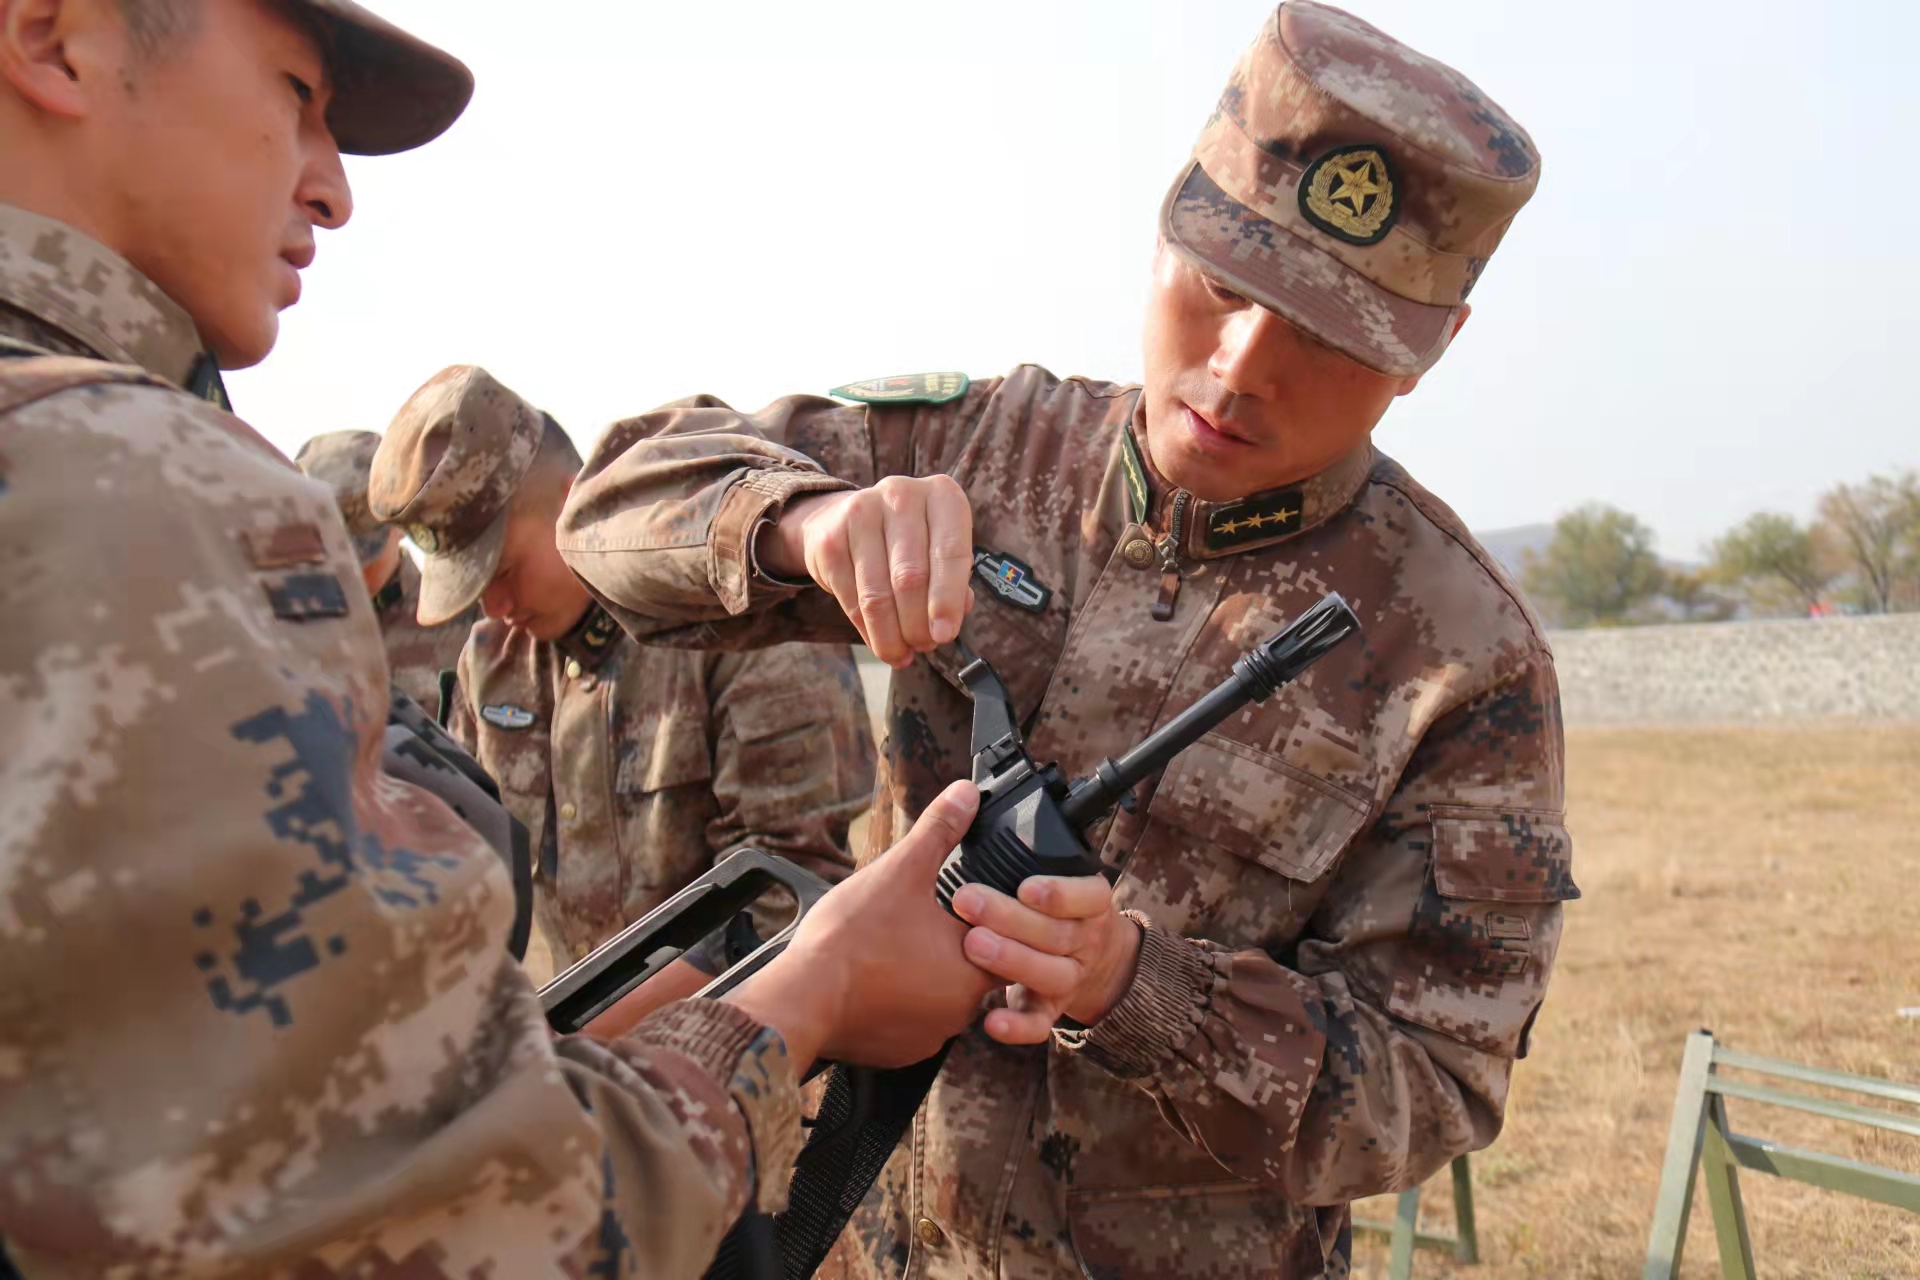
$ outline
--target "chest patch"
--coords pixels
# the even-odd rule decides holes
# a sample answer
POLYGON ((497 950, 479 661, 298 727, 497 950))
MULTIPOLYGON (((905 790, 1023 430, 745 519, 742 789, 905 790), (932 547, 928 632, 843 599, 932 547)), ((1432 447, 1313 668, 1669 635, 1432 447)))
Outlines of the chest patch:
POLYGON ((1012 605, 1036 614, 1044 613, 1051 596, 1051 589, 1040 582, 1028 565, 1012 556, 975 547, 974 574, 999 598, 1012 605))
POLYGON ((240 536, 250 561, 257 570, 272 570, 306 564, 323 563, 327 557, 321 529, 312 522, 287 523, 271 530, 250 530, 240 536))
POLYGON ((279 619, 292 622, 305 622, 316 619, 347 616, 349 612, 348 599, 338 577, 331 573, 296 573, 262 584, 274 614, 279 619))
POLYGON ((516 731, 526 729, 535 722, 534 712, 512 704, 491 704, 481 707, 481 718, 493 726, 506 730, 516 731))

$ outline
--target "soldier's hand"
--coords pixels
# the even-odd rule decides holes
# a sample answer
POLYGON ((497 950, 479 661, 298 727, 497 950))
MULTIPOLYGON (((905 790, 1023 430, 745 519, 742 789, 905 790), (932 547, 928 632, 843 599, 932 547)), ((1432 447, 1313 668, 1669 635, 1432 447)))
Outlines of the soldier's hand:
POLYGON ((1021 883, 1016 900, 984 885, 966 884, 953 895, 954 910, 972 925, 964 946, 969 959, 1010 983, 1007 1007, 989 1013, 984 1027, 991 1037, 1006 1044, 1043 1043, 1062 1014, 1089 1026, 1100 1019, 1125 995, 1133 980, 1141 940, 1140 926, 1119 913, 1112 900, 1112 886, 1101 876, 1035 876, 1021 883))
POLYGON ((903 1066, 926 1059, 977 1017, 982 1001, 1000 982, 968 961, 961 947, 967 929, 941 909, 934 895, 934 879, 944 858, 960 840, 978 808, 978 792, 969 782, 950 785, 924 812, 907 837, 830 891, 803 920, 789 949, 727 998, 781 1033, 799 1070, 818 1057, 871 1066, 903 1066))
POLYGON ((972 526, 969 502, 959 484, 946 474, 920 478, 889 476, 871 488, 803 497, 794 502, 764 536, 757 549, 761 565, 786 578, 805 574, 834 596, 870 650, 882 661, 896 668, 954 638, 971 606, 972 526))

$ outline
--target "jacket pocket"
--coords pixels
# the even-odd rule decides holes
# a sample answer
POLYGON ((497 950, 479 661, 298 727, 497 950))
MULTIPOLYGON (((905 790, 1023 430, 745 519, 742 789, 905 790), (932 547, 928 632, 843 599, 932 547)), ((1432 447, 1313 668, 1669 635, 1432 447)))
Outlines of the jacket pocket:
POLYGON ((1358 833, 1367 818, 1367 806, 1356 797, 1268 753, 1209 733, 1174 759, 1155 794, 1149 812, 1210 843, 1293 880, 1317 880, 1358 833))
POLYGON ((624 794, 656 792, 707 781, 712 777, 712 759, 705 718, 697 709, 669 706, 641 722, 631 742, 620 746, 614 781, 615 790, 624 794))
POLYGON ((1578 899, 1581 894, 1571 875, 1571 843, 1562 812, 1516 808, 1434 807, 1429 811, 1433 829, 1433 880, 1438 893, 1449 898, 1490 902, 1549 903, 1578 899))
POLYGON ((1283 1276, 1291 1280, 1309 1280, 1326 1275, 1327 1253, 1315 1211, 1290 1204, 1271 1190, 1249 1183, 1229 1182, 1181 1186, 1155 1186, 1110 1190, 1075 1190, 1068 1193, 1067 1212, 1071 1244, 1084 1274, 1092 1280, 1157 1280, 1172 1276, 1204 1276, 1214 1280, 1283 1276))
POLYGON ((1385 995, 1384 1006, 1397 1017, 1497 1056, 1521 1056, 1525 1031, 1541 1002, 1562 929, 1561 903, 1581 896, 1571 874, 1571 845, 1560 810, 1438 806, 1428 810, 1432 825, 1429 864, 1400 948, 1354 958, 1348 967, 1385 995))

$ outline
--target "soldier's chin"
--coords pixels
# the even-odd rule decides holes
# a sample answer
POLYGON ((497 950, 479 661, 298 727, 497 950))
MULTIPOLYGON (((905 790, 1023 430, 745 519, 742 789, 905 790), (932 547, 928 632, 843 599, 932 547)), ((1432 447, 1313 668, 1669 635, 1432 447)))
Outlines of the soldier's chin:
POLYGON ((243 317, 229 324, 196 320, 201 339, 222 371, 246 369, 258 364, 270 354, 277 341, 279 326, 279 314, 274 308, 263 308, 260 314, 243 317))

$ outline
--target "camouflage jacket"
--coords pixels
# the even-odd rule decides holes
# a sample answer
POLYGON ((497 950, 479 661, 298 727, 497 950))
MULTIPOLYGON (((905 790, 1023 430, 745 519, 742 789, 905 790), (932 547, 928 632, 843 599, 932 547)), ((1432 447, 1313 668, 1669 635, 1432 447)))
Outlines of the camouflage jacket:
MULTIPOLYGON (((756 530, 796 494, 902 475, 952 474, 973 503, 979 600, 960 637, 994 663, 1012 694, 1035 756, 1078 776, 1139 740, 1225 677, 1238 655, 1336 588, 1354 606, 1365 630, 1286 690, 1210 732, 1089 838, 1118 875, 1116 899, 1148 923, 1132 988, 1098 1024, 1032 1049, 1002 1048, 975 1031, 957 1043, 915 1127, 835 1254, 846 1274, 959 1277, 1344 1275, 1350 1199, 1409 1186, 1498 1134, 1512 1066, 1541 1000, 1573 885, 1563 814, 1562 742, 1553 665, 1534 616, 1448 508, 1370 447, 1299 486, 1229 504, 1201 503, 1158 482, 1130 442, 1139 391, 1022 368, 938 403, 849 406, 808 396, 781 400, 750 419, 707 397, 681 402, 611 429, 576 487, 561 526, 562 553, 635 634, 716 643, 844 634, 848 626, 826 593, 766 577, 751 558, 756 530), (1156 540, 1177 544, 1180 585, 1167 621, 1152 616, 1166 589, 1156 540)), ((968 773, 969 707, 946 653, 894 674, 871 848, 883 848, 949 779, 968 773)))
POLYGON ((433 717, 439 719, 439 677, 441 672, 455 670, 470 631, 479 618, 477 610, 434 627, 424 627, 416 620, 422 574, 410 557, 403 553, 394 577, 374 596, 375 610, 383 638, 392 682, 433 717))
POLYGON ((536 913, 558 966, 571 962, 675 893, 725 853, 747 844, 793 859, 832 882, 848 872, 847 827, 872 801, 876 752, 860 685, 847 645, 788 645, 742 653, 715 654, 637 644, 596 604, 568 636, 549 645, 490 619, 477 626, 463 655, 452 730, 500 784, 507 806, 528 826, 536 853, 536 913))
MULTIPOLYGON (((503 948, 514 904, 501 860, 442 803, 380 771, 389 682, 371 606, 334 500, 237 419, 180 389, 207 360, 188 316, 122 260, 69 227, 0 206, 0 724, 0 1187, 0 1238, 23 1274, 147 1277, 697 1275, 764 1169, 785 1170, 799 1144, 798 1090, 778 1036, 725 1004, 678 1004, 614 1047, 549 1037, 531 987, 503 948)), ((784 1194, 784 1176, 761 1182, 762 1200, 784 1194)))

